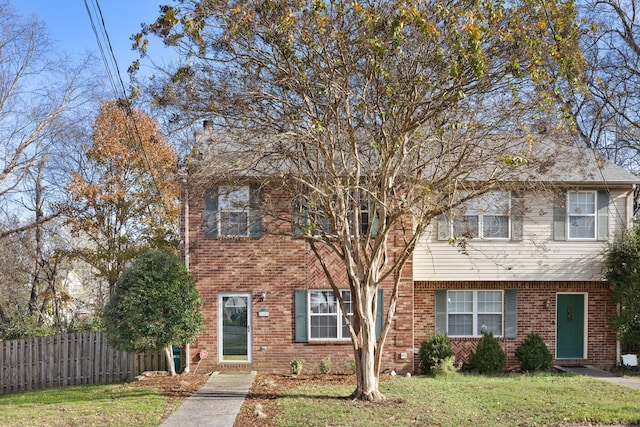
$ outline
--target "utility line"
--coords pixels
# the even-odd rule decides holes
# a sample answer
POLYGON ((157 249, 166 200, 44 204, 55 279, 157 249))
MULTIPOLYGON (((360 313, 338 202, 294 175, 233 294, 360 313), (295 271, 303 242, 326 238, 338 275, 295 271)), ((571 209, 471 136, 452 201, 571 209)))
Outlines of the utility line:
MULTIPOLYGON (((93 13, 87 1, 88 0, 84 0, 85 7, 97 42, 100 53, 104 63, 108 77, 116 99, 123 99, 122 107, 126 116, 133 118, 133 112, 127 96, 126 89, 120 71, 110 40, 100 5, 98 0, 92 1, 93 13), (99 22, 97 27, 93 16, 99 17, 99 22), (109 52, 105 52, 105 46, 108 51, 109 52)), ((135 119, 131 120, 134 130, 129 129, 129 121, 125 119, 125 124, 130 134, 135 135, 134 141, 138 143, 141 152, 146 166, 157 194, 161 197, 163 210, 168 214, 168 209, 164 194, 160 190, 152 166, 144 146, 140 132, 135 119)))

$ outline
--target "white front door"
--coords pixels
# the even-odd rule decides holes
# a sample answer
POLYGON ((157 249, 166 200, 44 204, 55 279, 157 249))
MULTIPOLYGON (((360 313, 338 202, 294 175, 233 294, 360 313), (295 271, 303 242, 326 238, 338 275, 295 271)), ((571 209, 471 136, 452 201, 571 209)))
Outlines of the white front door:
POLYGON ((219 295, 219 362, 251 362, 251 294, 243 293, 227 293, 219 295))

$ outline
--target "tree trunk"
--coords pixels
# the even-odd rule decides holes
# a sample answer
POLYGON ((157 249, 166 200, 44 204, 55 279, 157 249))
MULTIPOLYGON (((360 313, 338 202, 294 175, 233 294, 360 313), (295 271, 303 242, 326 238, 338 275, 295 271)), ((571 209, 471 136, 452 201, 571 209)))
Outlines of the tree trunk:
POLYGON ((370 401, 383 401, 387 399, 379 390, 379 365, 376 360, 376 346, 377 342, 375 330, 375 326, 373 300, 376 294, 375 290, 372 292, 367 292, 366 301, 360 314, 360 322, 361 346, 355 349, 357 383, 357 387, 351 397, 355 399, 370 401))
POLYGON ((173 353, 172 346, 170 343, 165 349, 166 360, 169 372, 171 376, 175 376, 176 375, 175 366, 173 358, 173 353))

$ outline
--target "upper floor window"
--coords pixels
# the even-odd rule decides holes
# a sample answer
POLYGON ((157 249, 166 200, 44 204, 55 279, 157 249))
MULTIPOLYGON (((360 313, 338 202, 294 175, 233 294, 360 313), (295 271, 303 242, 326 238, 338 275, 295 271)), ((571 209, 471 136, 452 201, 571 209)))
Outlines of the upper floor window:
POLYGON ((570 191, 568 194, 567 208, 569 239, 596 239, 596 191, 570 191))
MULTIPOLYGON (((335 236, 336 233, 333 221, 323 210, 319 209, 314 210, 302 203, 297 203, 295 209, 294 218, 295 234, 300 235, 323 236, 335 236)), ((359 207, 358 214, 359 212, 360 232, 365 236, 371 224, 372 227, 370 237, 374 237, 376 233, 376 220, 372 225, 370 222, 373 217, 371 202, 360 194, 356 197, 348 199, 353 205, 347 210, 347 219, 353 235, 355 207, 359 207)))
POLYGON ((438 238, 442 240, 459 237, 483 239, 512 239, 512 218, 511 193, 504 191, 492 191, 484 194, 474 199, 465 202, 440 219, 438 227, 438 238))
POLYGON ((556 193, 554 201, 554 213, 553 236, 554 240, 607 240, 609 235, 609 213, 610 193, 605 190, 582 190, 578 191, 560 191, 556 193))
POLYGON ((225 186, 220 186, 210 191, 205 194, 204 230, 206 237, 260 237, 262 233, 262 218, 259 210, 262 199, 261 189, 257 186, 250 185, 237 187, 225 186))

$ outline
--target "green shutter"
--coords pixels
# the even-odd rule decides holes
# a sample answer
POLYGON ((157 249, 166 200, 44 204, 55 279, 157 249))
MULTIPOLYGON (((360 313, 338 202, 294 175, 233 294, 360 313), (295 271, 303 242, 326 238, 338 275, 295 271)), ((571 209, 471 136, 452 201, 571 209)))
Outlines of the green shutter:
POLYGON ((261 208, 263 200, 262 188, 258 185, 249 185, 249 202, 250 206, 249 217, 249 236, 252 238, 261 238, 263 233, 262 226, 262 217, 261 208))
POLYGON ((205 205, 203 221, 204 232, 205 236, 213 238, 218 237, 219 234, 218 229, 218 189, 216 187, 204 193, 204 203, 205 205))
POLYGON ((307 290, 295 290, 294 295, 295 334, 295 342, 308 342, 308 329, 307 325, 308 309, 307 290))
POLYGON ((553 240, 566 240, 566 191, 558 191, 555 195, 554 199, 553 216, 553 240))
POLYGON ((505 292, 505 338, 517 338, 517 290, 513 289, 506 289, 505 292))
POLYGON ((447 332, 446 328, 447 312, 447 290, 434 290, 434 296, 435 328, 435 334, 440 333, 446 334, 447 332))
POLYGON ((437 240, 449 240, 450 236, 450 227, 448 215, 442 214, 437 217, 437 240))
POLYGON ((384 325, 384 306, 383 289, 379 288, 378 291, 377 300, 376 323, 375 327, 376 339, 379 339, 384 325))
POLYGON ((605 190, 599 190, 597 193, 597 239, 607 241, 609 236, 609 210, 610 196, 609 191, 605 190))
POLYGON ((523 241, 523 230, 524 208, 524 192, 520 191, 515 191, 511 193, 511 241, 523 241))

